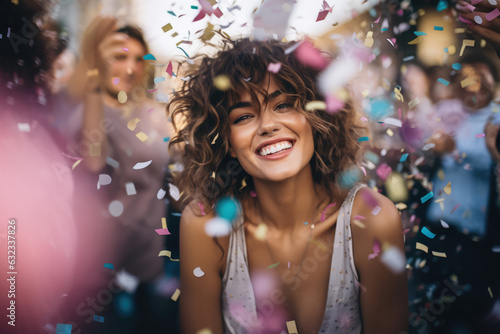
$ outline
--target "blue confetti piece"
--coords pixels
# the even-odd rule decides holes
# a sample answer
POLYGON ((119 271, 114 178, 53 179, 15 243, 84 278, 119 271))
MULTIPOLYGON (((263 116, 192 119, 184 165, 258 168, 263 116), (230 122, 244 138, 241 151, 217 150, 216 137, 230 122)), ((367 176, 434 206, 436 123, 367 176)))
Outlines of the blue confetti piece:
POLYGON ((114 265, 110 263, 105 263, 104 265, 104 269, 105 268, 113 270, 114 269, 114 265))
POLYGON ((439 12, 444 10, 448 8, 448 4, 446 0, 440 0, 437 6, 437 11, 439 12))
POLYGON ((421 231, 424 235, 431 239, 433 239, 436 235, 436 234, 431 232, 427 227, 423 227, 421 231))
POLYGON ((369 137, 365 136, 360 138, 359 137, 358 142, 368 141, 369 139, 369 137))
POLYGON ((446 86, 450 85, 449 84, 449 81, 446 80, 441 78, 438 78, 437 81, 445 85, 446 86))
POLYGON ((374 98, 370 100, 370 106, 365 111, 373 121, 379 121, 384 119, 394 113, 394 109, 393 105, 391 101, 384 98, 374 98))
POLYGON ((191 8, 192 9, 198 9, 198 6, 196 6, 192 5, 191 8))
POLYGON ((411 60, 415 59, 414 58, 413 54, 412 56, 409 56, 402 59, 404 62, 411 60))
POLYGON ((187 56, 185 57, 190 58, 188 54, 187 55, 186 51, 185 51, 180 47, 176 47, 179 48, 182 52, 183 50, 183 53, 187 56))
POLYGON ((156 60, 156 59, 153 55, 149 53, 149 54, 144 55, 143 58, 145 60, 156 60))
POLYGON ((160 82, 165 81, 165 77, 161 76, 162 77, 158 77, 154 78, 154 83, 157 84, 160 82))
POLYGON ((239 206, 237 201, 231 198, 227 197, 223 198, 219 201, 218 202, 216 206, 216 210, 215 210, 218 216, 225 219, 229 221, 233 221, 236 217, 238 214, 238 208, 239 206))
POLYGON ((382 32, 388 31, 388 28, 382 28, 381 31, 382 32))
POLYGON ((302 224, 307 225, 308 225, 308 222, 307 221, 302 224))
POLYGON ((168 142, 170 139, 170 137, 164 137, 163 140, 164 142, 168 142))
POLYGON ((401 162, 407 161, 406 160, 409 154, 407 153, 406 153, 402 155, 400 159, 400 163, 401 162))
POLYGON ((445 47, 444 50, 444 52, 448 53, 449 52, 447 47, 445 47))
POLYGON ((174 16, 178 16, 172 11, 168 11, 166 12, 174 16))
POLYGON ((172 216, 176 216, 180 217, 181 215, 181 213, 173 212, 171 214, 172 216))
POLYGON ((424 203, 433 197, 433 193, 432 191, 430 192, 426 195, 421 198, 421 202, 422 204, 424 203))
POLYGON ((453 65, 452 63, 452 68, 455 70, 460 70, 462 67, 460 63, 454 63, 453 65))
POLYGON ((425 36, 428 35, 424 32, 420 31, 416 31, 413 33, 417 36, 425 36))
POLYGON ((443 31, 443 27, 441 26, 434 26, 434 30, 439 31, 443 31))
POLYGON ((65 324, 57 323, 56 332, 56 334, 71 334, 72 326, 71 324, 65 324))

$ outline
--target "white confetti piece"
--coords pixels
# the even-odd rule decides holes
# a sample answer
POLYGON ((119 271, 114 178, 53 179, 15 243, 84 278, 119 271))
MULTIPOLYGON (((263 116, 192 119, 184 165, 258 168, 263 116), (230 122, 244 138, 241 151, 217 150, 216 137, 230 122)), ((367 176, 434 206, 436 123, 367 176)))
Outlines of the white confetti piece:
POLYGON ((475 16, 474 17, 474 21, 478 24, 482 24, 482 22, 483 22, 481 17, 477 15, 475 16))
POLYGON ((381 207, 377 206, 375 206, 371 212, 373 216, 374 214, 375 216, 379 214, 378 213, 381 211, 381 207))
POLYGON ((125 184, 126 191, 129 196, 137 194, 135 186, 133 182, 129 182, 125 184))
POLYGON ((220 237, 225 236, 230 234, 231 230, 232 230, 230 221, 226 219, 220 217, 216 217, 211 219, 206 223, 204 227, 205 231, 206 234, 213 237, 220 237))
POLYGON ((16 124, 18 125, 18 130, 21 132, 29 132, 31 131, 30 124, 28 123, 20 123, 16 124))
POLYGON ((150 161, 143 162, 139 162, 134 165, 133 169, 136 170, 142 169, 148 166, 152 163, 152 160, 148 160, 150 161))
POLYGON ((116 200, 112 202, 111 202, 108 209, 109 209, 110 214, 114 217, 118 217, 123 213, 124 207, 122 203, 120 201, 116 200))
POLYGON ((119 162, 109 157, 106 158, 106 163, 112 167, 115 168, 119 168, 119 162))
POLYGON ((442 220, 440 220, 441 224, 444 228, 449 228, 449 225, 445 222, 442 220))
POLYGON ((424 145, 422 149, 424 151, 426 151, 436 146, 435 145, 434 143, 429 143, 425 145, 424 145))
POLYGON ((124 270, 120 270, 117 274, 116 277, 116 281, 117 285, 127 292, 132 293, 136 290, 139 284, 139 279, 124 270))
POLYGON ((196 277, 200 277, 204 276, 205 273, 204 273, 200 267, 196 267, 193 271, 193 273, 196 277))
POLYGON ((385 124, 392 125, 399 127, 402 127, 402 123, 401 120, 393 118, 386 118, 384 121, 385 124))
POLYGON ((163 199, 166 194, 166 191, 164 189, 160 188, 157 193, 157 199, 163 199))
POLYGON ((169 183, 169 193, 172 198, 176 201, 178 201, 180 197, 180 192, 178 188, 174 185, 169 183))
POLYGON ((405 270, 406 262, 404 255, 401 252, 398 248, 391 246, 391 247, 384 251, 383 252, 381 258, 382 263, 384 263, 391 271, 395 273, 399 273, 405 270))
POLYGON ((110 175, 104 174, 100 174, 99 177, 98 184, 101 185, 109 185, 112 181, 112 177, 111 179, 110 175))

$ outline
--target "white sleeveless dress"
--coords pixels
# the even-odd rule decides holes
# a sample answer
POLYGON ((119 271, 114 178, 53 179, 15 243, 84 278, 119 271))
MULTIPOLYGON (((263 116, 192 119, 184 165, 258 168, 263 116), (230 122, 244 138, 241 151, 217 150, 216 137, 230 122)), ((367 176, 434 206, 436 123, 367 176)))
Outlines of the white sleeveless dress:
MULTIPOLYGON (((349 192, 340 209, 335 230, 334 245, 329 282, 328 294, 323 321, 318 333, 362 333, 362 328, 359 301, 359 281, 353 257, 351 229, 350 227, 352 206, 356 193, 364 184, 357 184, 349 192)), ((258 315, 254 293, 248 269, 247 254, 243 222, 241 217, 236 229, 231 233, 228 251, 226 269, 222 283, 222 310, 225 332, 226 334, 263 333, 259 328, 260 321, 258 315)))

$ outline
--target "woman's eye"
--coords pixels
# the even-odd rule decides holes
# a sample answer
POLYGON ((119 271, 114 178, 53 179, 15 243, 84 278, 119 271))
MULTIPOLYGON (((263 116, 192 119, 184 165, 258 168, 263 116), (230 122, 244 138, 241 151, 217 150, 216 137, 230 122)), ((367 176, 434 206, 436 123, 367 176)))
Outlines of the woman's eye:
POLYGON ((277 105, 275 109, 276 110, 281 110, 293 107, 291 103, 282 103, 278 105, 277 105))
POLYGON ((126 55, 122 54, 118 54, 114 56, 115 60, 124 60, 126 57, 126 55))
POLYGON ((244 120, 248 119, 252 117, 251 115, 243 115, 239 117, 232 123, 234 124, 238 123, 244 120))

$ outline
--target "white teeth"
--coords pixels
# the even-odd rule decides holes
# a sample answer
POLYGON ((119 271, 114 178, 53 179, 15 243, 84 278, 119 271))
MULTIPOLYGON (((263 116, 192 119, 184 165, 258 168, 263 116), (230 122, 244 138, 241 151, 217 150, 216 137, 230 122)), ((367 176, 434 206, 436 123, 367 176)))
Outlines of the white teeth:
POLYGON ((287 141, 285 141, 283 142, 277 143, 271 146, 268 146, 260 150, 259 155, 264 156, 282 151, 282 150, 291 148, 293 146, 291 142, 287 141))

